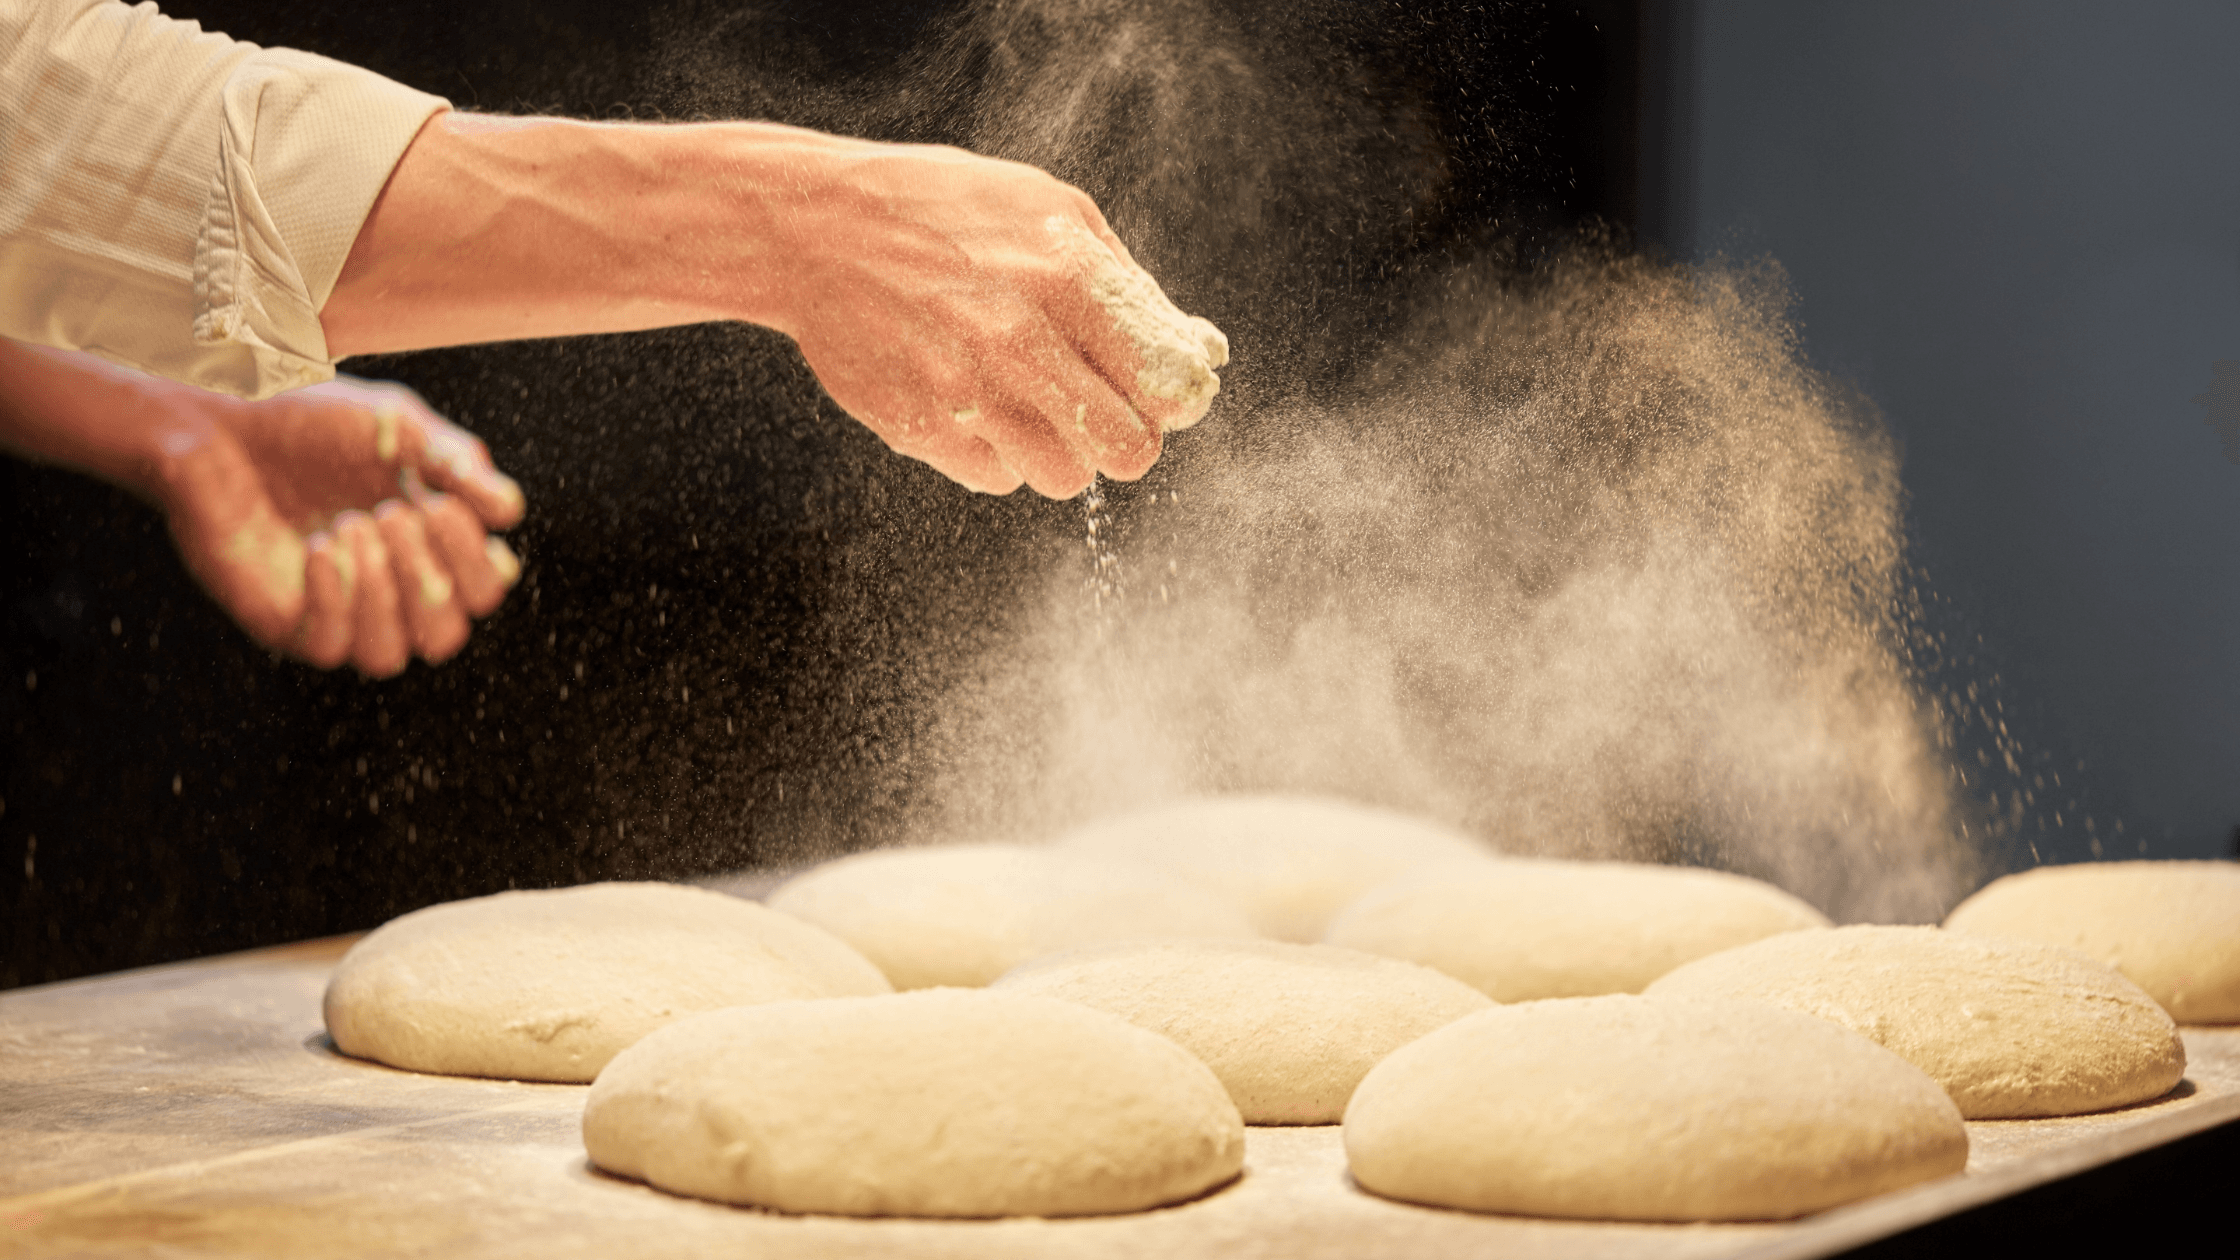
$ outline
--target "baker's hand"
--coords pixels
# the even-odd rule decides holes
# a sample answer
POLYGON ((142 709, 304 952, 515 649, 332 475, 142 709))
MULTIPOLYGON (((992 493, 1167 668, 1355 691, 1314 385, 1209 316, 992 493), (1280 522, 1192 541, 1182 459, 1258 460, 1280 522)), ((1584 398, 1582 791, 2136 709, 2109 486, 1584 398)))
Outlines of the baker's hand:
POLYGON ((258 641, 327 669, 348 661, 370 676, 393 676, 416 655, 434 663, 463 647, 470 618, 491 614, 520 573, 518 561, 502 541, 486 532, 516 524, 525 508, 518 486, 493 468, 482 442, 438 416, 404 386, 345 378, 248 403, 165 382, 148 382, 148 404, 155 412, 154 466, 149 481, 188 565, 210 593, 258 641))
POLYGON ((1196 423, 1217 391, 1228 344, 1212 323, 1181 313, 1131 257, 1088 195, 1032 167, 944 147, 889 145, 817 136, 817 153, 799 165, 800 208, 785 219, 793 300, 773 323, 793 336, 829 394, 898 452, 920 459, 971 488, 1002 495, 1025 483, 1051 498, 1077 495, 1097 473, 1125 481, 1140 477, 1160 455, 1163 433, 1196 423))

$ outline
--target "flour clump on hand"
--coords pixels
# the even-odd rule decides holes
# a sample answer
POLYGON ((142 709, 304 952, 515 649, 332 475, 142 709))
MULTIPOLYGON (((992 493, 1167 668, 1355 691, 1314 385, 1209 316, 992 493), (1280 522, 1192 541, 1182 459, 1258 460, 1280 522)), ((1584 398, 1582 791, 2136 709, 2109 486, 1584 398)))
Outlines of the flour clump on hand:
POLYGON ((656 883, 608 883, 556 890, 511 892, 424 908, 391 921, 355 944, 337 966, 324 995, 325 1022, 337 1047, 345 1054, 430 1073, 562 1082, 589 1082, 616 1053, 665 1023, 702 1011, 779 1000, 888 993, 892 988, 872 964, 829 933, 751 902, 703 889, 656 883))
POLYGON ((899 989, 987 985, 1020 962, 1070 947, 1120 939, 1179 937, 1253 938, 1252 928, 1239 911, 1199 887, 1146 868, 1021 845, 982 844, 882 850, 850 855, 811 869, 779 888, 769 899, 770 907, 823 927, 869 957, 899 989))
POLYGON ((1138 1211, 1194 1197, 1237 1176, 1242 1164, 1245 1131, 1237 1110, 1211 1072, 1173 1042, 1101 1012, 1044 997, 979 990, 936 989, 890 997, 780 1003, 716 1012, 672 1025, 619 1055, 593 1084, 582 1115, 585 1147, 598 1167, 677 1193, 798 1213, 950 1217, 1067 1216, 1138 1211))
POLYGON ((1216 370, 1228 364, 1228 340, 1210 321, 1181 312, 1148 273, 1121 256, 1081 222, 1053 214, 1044 225, 1062 254, 1077 268, 1095 305, 1106 315, 1138 357, 1133 383, 1148 398, 1177 405, 1159 415, 1159 429, 1170 432, 1194 426, 1220 389, 1216 370))

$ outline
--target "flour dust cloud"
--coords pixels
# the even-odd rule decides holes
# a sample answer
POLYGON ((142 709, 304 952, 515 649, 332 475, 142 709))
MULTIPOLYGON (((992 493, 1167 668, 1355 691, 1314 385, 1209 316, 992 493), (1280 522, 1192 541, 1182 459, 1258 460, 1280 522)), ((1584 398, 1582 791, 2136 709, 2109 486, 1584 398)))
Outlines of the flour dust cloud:
MULTIPOLYGON (((1509 101, 1535 89, 1527 76, 1493 82, 1442 126, 1405 71, 1440 48, 1411 46, 1388 12, 1310 3, 1282 11, 1177 0, 996 0, 967 7, 880 80, 819 89, 817 122, 867 134, 940 139, 1039 164, 1087 188, 1182 309, 1214 319, 1233 341, 1223 396, 1142 484, 1105 487, 1085 557, 1080 504, 1058 516, 1073 545, 1016 551, 1005 605, 945 648, 960 659, 924 674, 907 771, 881 789, 915 802, 894 840, 1036 838, 1083 819, 1188 793, 1276 789, 1334 793, 1453 820, 1506 852, 1706 863, 1771 879, 1844 920, 1931 921, 1980 878, 1981 825, 1950 764, 1952 710, 1925 687, 1896 453, 1872 406, 1811 369, 1799 352, 1784 277, 1770 262, 1672 267, 1595 238, 1532 243, 1529 209, 1500 201, 1500 173, 1529 154, 1533 136, 1502 131, 1509 101), (1490 185, 1461 183, 1462 168, 1493 171, 1490 185)), ((748 100, 734 67, 686 49, 675 71, 681 99, 748 100)))

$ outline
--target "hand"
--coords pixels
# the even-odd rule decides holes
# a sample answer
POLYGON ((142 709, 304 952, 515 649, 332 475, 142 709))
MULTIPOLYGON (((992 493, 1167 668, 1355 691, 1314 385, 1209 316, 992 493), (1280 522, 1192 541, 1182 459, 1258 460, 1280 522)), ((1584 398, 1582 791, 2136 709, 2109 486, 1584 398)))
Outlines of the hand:
POLYGON ((1219 387, 1213 370, 1227 363, 1227 341, 1209 322, 1182 314, 1136 264, 1087 195, 1034 168, 947 148, 874 144, 815 136, 800 211, 788 221, 797 274, 793 305, 770 321, 793 336, 832 398, 899 452, 923 460, 968 487, 1000 495, 1024 482, 1051 498, 1077 495, 1098 472, 1123 481, 1140 477, 1160 455, 1163 433, 1195 424, 1219 387))
POLYGON ((431 663, 449 658, 465 644, 469 618, 491 614, 519 575, 519 563, 503 542, 485 532, 518 523, 525 503, 517 486, 493 468, 482 442, 441 418, 405 387, 346 378, 257 402, 245 402, 163 382, 149 382, 148 404, 162 412, 154 420, 152 486, 190 570, 255 639, 326 669, 348 661, 370 676, 393 676, 416 654, 431 663))

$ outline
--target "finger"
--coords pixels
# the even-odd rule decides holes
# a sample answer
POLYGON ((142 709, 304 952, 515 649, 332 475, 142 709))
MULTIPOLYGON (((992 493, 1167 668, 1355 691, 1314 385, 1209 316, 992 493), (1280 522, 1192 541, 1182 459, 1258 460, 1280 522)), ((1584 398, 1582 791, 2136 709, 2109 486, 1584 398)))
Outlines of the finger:
POLYGON ((930 458, 926 461, 952 480, 975 491, 999 497, 1009 495, 1025 483, 1023 478, 1000 459, 987 443, 976 438, 968 438, 937 461, 930 458))
POLYGON ((1094 471, 1087 459, 1062 438, 1054 424, 1036 407, 1008 400, 1000 403, 972 408, 959 414, 958 422, 989 446, 1000 463, 1038 493, 1054 499, 1069 499, 1088 487, 1094 471))
POLYGON ((954 415, 922 415, 895 428, 882 424, 868 425, 890 448, 901 454, 928 464, 947 477, 971 490, 999 496, 1011 493, 1023 483, 1022 478, 1007 467, 988 444, 959 424, 954 415))
POLYGON ((451 574, 430 545, 420 510, 400 500, 389 500, 378 506, 374 516, 389 550, 403 619, 415 651, 430 663, 447 659, 462 647, 470 631, 467 620, 456 599, 456 585, 451 574))
POLYGON ((969 400, 973 389, 972 376, 963 366, 965 355, 937 331, 926 336, 903 339, 896 344, 910 350, 877 347, 865 361, 828 353, 821 343, 804 343, 803 354, 832 399, 898 453, 923 461, 971 490, 997 495, 1010 494, 1025 480, 976 429, 985 417, 969 400))
POLYGON ((306 607, 298 632, 298 652, 302 659, 319 668, 332 669, 348 659, 353 634, 352 609, 355 584, 355 560, 350 550, 324 530, 307 539, 308 556, 305 571, 306 607))
POLYGON ((424 409, 407 431, 405 463, 416 469, 429 487, 461 497, 486 528, 501 529, 518 523, 525 511, 525 498, 517 482, 494 469, 485 445, 469 432, 424 409))
POLYGON ((427 538, 455 582, 457 603, 471 617, 489 616, 502 601, 511 582, 497 569, 493 555, 485 548, 486 533, 473 511, 458 499, 447 495, 430 495, 419 504, 424 519, 427 538))
POLYGON ((1141 416, 1103 377, 1089 366, 1071 346, 1053 345, 1048 354, 1048 369, 1038 401, 1044 418, 1099 471, 1120 481, 1139 479, 1155 462, 1161 450, 1161 430, 1141 416))
POLYGON ((362 673, 372 677, 389 677, 401 672, 410 659, 410 646, 402 617, 390 553, 372 517, 354 510, 338 517, 333 528, 337 541, 350 546, 356 577, 356 595, 351 660, 362 673))
POLYGON ((427 484, 464 497, 489 526, 501 528, 519 521, 525 505, 518 483, 496 471, 484 445, 470 433, 440 416, 415 392, 400 384, 342 376, 295 392, 313 404, 300 423, 308 428, 303 437, 347 468, 360 470, 348 483, 349 502, 335 506, 366 505, 397 491, 400 474, 408 470, 427 484))

